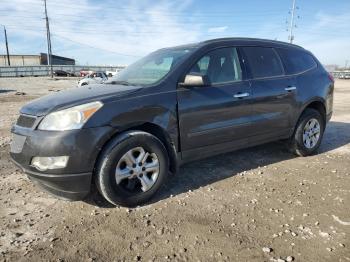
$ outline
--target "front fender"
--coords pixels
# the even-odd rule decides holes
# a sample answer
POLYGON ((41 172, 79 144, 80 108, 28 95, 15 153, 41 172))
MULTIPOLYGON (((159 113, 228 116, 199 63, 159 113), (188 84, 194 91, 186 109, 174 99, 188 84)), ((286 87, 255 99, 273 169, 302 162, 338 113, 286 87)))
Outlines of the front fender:
POLYGON ((105 103, 103 107, 95 114, 87 126, 112 126, 118 133, 146 123, 150 123, 158 126, 168 133, 171 139, 175 143, 177 148, 178 134, 177 116, 176 105, 176 91, 172 92, 167 92, 151 95, 147 95, 112 101, 105 103))

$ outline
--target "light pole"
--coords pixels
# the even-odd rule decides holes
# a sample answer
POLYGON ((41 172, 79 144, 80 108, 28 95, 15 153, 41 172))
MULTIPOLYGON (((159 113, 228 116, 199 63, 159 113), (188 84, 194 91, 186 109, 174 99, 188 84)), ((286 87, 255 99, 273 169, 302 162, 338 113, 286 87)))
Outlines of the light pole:
POLYGON ((45 14, 46 25, 47 35, 48 52, 47 56, 48 66, 50 66, 50 73, 52 79, 53 77, 53 73, 52 56, 51 39, 49 24, 48 14, 47 13, 47 9, 46 0, 44 0, 45 14))
POLYGON ((8 66, 10 66, 10 59, 8 45, 7 33, 5 25, 2 25, 4 30, 5 41, 7 56, 8 66))
POLYGON ((289 28, 290 33, 289 37, 290 43, 293 43, 294 37, 293 33, 293 29, 295 25, 294 26, 295 11, 296 5, 295 5, 296 0, 293 0, 291 14, 290 29, 289 28))

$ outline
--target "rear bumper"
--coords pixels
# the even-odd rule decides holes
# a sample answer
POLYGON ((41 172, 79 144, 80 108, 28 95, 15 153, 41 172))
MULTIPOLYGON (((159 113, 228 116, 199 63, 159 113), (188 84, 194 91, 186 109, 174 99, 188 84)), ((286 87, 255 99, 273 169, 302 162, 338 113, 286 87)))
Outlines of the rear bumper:
POLYGON ((47 174, 30 171, 22 167, 19 163, 12 159, 12 161, 26 173, 31 181, 38 186, 47 192, 54 195, 59 198, 66 200, 81 200, 85 198, 90 192, 91 186, 92 173, 91 172, 75 174, 47 174))

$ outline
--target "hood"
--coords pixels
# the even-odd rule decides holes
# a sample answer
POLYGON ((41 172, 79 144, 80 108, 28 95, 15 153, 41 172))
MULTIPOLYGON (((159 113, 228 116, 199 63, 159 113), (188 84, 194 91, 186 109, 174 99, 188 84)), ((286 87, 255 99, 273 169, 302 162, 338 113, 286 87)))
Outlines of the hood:
POLYGON ((58 92, 58 93, 47 95, 38 99, 36 99, 23 106, 20 111, 21 113, 30 115, 41 116, 45 115, 51 112, 81 104, 87 103, 95 101, 102 101, 109 98, 121 98, 135 92, 142 88, 139 86, 127 86, 123 85, 101 84, 95 84, 82 87, 74 88, 58 92))

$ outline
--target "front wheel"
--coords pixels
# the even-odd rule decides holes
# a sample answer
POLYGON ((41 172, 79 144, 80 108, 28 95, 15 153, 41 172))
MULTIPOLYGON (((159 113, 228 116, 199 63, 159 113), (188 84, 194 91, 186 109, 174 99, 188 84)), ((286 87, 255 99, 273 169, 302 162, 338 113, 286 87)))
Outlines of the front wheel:
POLYGON ((160 188, 168 175, 168 157, 166 149, 160 140, 154 136, 148 133, 140 131, 131 131, 121 135, 107 145, 102 154, 99 161, 95 176, 95 180, 98 190, 105 199, 114 205, 131 206, 136 206, 144 203, 150 199, 160 188))
POLYGON ((293 135, 290 140, 290 148, 292 152, 300 156, 306 156, 311 155, 316 152, 320 145, 323 135, 325 127, 325 123, 321 114, 317 110, 311 109, 306 109, 301 116, 298 122, 293 135))

